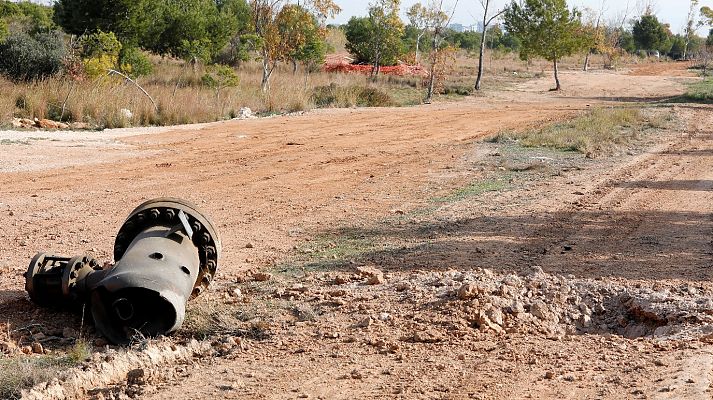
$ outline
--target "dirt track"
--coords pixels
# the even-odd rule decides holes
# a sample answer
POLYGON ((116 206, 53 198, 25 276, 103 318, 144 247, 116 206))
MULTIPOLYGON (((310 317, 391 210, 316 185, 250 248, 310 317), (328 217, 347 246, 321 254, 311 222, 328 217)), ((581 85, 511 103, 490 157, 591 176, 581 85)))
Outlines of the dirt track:
MULTIPOLYGON (((452 103, 402 109, 324 110, 301 116, 212 124, 195 131, 185 129, 132 136, 128 133, 54 137, 50 147, 31 134, 7 133, 0 161, 0 221, 0 309, 14 327, 49 316, 24 301, 20 274, 35 251, 46 248, 67 255, 88 251, 108 260, 115 231, 133 206, 151 197, 180 196, 200 204, 217 222, 224 241, 224 257, 217 280, 221 289, 234 284, 248 270, 272 269, 294 254, 293 248, 323 233, 347 228, 368 236, 377 225, 376 239, 401 238, 404 251, 384 251, 353 262, 383 269, 389 282, 432 273, 432 279, 445 279, 443 273, 487 268, 497 274, 526 273, 537 264, 547 273, 661 290, 692 284, 702 294, 711 293, 713 184, 713 116, 710 107, 679 105, 674 112, 687 125, 673 128, 630 155, 586 162, 548 180, 532 180, 521 190, 487 193, 474 201, 458 202, 441 207, 432 219, 409 214, 432 205, 430 201, 483 176, 481 160, 494 156, 475 142, 488 133, 537 125, 598 105, 659 100, 681 93, 685 78, 680 66, 636 69, 633 74, 565 73, 565 93, 548 94, 549 78, 523 84, 515 90, 452 103), (407 221, 379 225, 379 221, 404 213, 407 221)), ((345 308, 321 311, 316 319, 296 322, 276 316, 273 339, 251 343, 247 351, 187 368, 184 379, 162 388, 151 398, 320 398, 544 398, 709 397, 713 346, 699 342, 628 339, 609 333, 552 338, 554 333, 513 332, 500 334, 445 328, 458 319, 455 311, 435 312, 431 304, 398 296, 392 286, 377 288, 349 285, 345 308), (417 326, 436 325, 440 341, 398 344, 398 351, 383 353, 373 342, 398 343, 417 326), (366 329, 354 328, 362 318, 387 313, 392 317, 366 329)), ((301 278, 309 293, 329 292, 333 275, 318 273, 301 278)), ((293 310, 309 303, 307 295, 289 301, 293 310)))

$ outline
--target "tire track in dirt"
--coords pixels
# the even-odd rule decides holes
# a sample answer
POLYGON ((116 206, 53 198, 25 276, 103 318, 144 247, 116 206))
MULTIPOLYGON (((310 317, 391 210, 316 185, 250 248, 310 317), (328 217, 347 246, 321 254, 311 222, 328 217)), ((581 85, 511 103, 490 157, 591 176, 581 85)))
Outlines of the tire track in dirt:
POLYGON ((713 233, 713 158, 713 145, 709 131, 712 121, 710 108, 700 107, 682 111, 681 120, 696 121, 689 131, 670 143, 660 146, 620 167, 612 174, 590 183, 577 201, 557 212, 562 217, 551 219, 545 229, 524 236, 536 238, 525 250, 530 255, 544 254, 527 260, 537 263, 550 272, 598 277, 610 276, 631 279, 656 279, 708 281, 713 279, 711 237, 713 233))

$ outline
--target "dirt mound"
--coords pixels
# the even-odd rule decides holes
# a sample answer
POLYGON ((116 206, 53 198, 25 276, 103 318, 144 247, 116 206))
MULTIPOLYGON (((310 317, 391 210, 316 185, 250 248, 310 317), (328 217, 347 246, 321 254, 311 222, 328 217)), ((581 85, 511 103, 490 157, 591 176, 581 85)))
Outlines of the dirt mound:
POLYGON ((442 274, 432 273, 416 276, 406 282, 399 283, 400 287, 408 284, 414 291, 435 288, 434 296, 429 296, 422 306, 445 313, 451 313, 469 325, 484 331, 492 331, 496 333, 537 333, 552 336, 559 336, 575 334, 616 334, 627 338, 650 337, 660 339, 694 339, 713 332, 713 327, 708 326, 713 320, 713 301, 710 293, 692 285, 659 288, 626 286, 605 280, 580 279, 543 273, 541 267, 534 267, 531 274, 524 276, 513 274, 497 274, 487 269, 476 272, 447 272, 442 274))

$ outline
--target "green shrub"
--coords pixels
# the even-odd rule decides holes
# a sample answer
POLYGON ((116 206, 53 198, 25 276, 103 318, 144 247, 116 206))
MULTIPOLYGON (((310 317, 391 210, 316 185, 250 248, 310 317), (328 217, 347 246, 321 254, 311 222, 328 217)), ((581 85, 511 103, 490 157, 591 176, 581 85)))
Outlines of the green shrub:
POLYGON ((389 94, 377 88, 367 87, 362 89, 358 96, 357 103, 359 106, 370 107, 386 107, 395 105, 393 101, 389 94))
POLYGON ((325 86, 320 86, 313 88, 312 101, 317 107, 327 107, 335 105, 337 103, 338 97, 337 93, 338 87, 334 82, 329 85, 325 86))
POLYGON ((15 81, 29 81, 41 79, 54 75, 62 70, 64 58, 66 54, 66 48, 59 32, 41 33, 33 36, 25 33, 11 33, 4 42, 0 43, 0 73, 15 81))
POLYGON ((314 88, 311 100, 318 107, 349 107, 353 106, 370 107, 386 107, 395 105, 395 103, 389 94, 377 88, 371 87, 361 87, 357 86, 341 87, 334 83, 327 86, 321 86, 314 88))
POLYGON ((132 77, 133 78, 150 75, 153 71, 153 65, 147 56, 138 49, 133 47, 123 47, 119 55, 119 62, 122 72, 132 77))
POLYGON ((122 49, 122 45, 113 32, 104 32, 100 30, 97 32, 84 36, 81 41, 82 51, 81 49, 82 61, 85 73, 93 79, 106 75, 109 69, 117 69, 119 62, 119 56, 122 49))

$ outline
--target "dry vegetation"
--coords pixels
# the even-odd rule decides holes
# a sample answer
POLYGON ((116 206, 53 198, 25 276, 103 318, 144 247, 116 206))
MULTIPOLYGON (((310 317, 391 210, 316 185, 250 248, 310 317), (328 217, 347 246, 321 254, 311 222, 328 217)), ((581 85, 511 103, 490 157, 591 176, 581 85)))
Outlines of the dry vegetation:
POLYGON ((566 151, 573 151, 585 154, 589 157, 595 157, 612 153, 640 137, 647 129, 664 127, 672 118, 671 114, 636 108, 598 108, 570 121, 548 125, 541 128, 522 132, 501 132, 490 140, 497 142, 516 142, 525 147, 543 147, 566 151))
POLYGON ((92 351, 90 344, 84 340, 77 340, 74 346, 64 355, 37 355, 29 357, 9 358, 0 358, 0 399, 19 399, 21 390, 29 388, 40 383, 49 381, 59 376, 65 371, 70 369, 89 357, 92 351))
MULTIPOLYGON (((301 70, 295 73, 285 65, 275 73, 269 94, 263 93, 260 88, 261 73, 257 64, 247 63, 236 70, 240 80, 239 86, 224 88, 218 93, 212 88, 205 86, 201 80, 206 71, 202 66, 194 70, 178 60, 154 58, 154 73, 138 81, 157 102, 158 112, 150 101, 134 86, 118 77, 107 77, 94 80, 72 81, 63 76, 30 83, 14 83, 0 78, 0 123, 6 124, 13 118, 46 118, 59 121, 84 123, 93 128, 111 128, 131 126, 184 124, 216 121, 235 117, 241 108, 248 107, 255 113, 264 114, 304 111, 318 107, 401 106, 420 104, 425 96, 425 89, 421 77, 382 76, 375 83, 362 75, 318 72, 306 73, 301 70), (129 119, 123 109, 130 110, 132 115, 129 119)), ((547 73, 548 64, 541 62, 524 63, 514 55, 494 52, 486 60, 485 89, 501 89, 520 81, 547 73)), ((443 85, 441 99, 450 99, 471 94, 476 72, 476 60, 473 55, 462 53, 457 56, 456 66, 443 85)), ((579 69, 582 57, 573 57, 563 63, 563 68, 579 69)))

